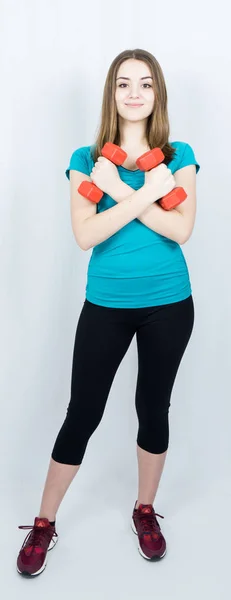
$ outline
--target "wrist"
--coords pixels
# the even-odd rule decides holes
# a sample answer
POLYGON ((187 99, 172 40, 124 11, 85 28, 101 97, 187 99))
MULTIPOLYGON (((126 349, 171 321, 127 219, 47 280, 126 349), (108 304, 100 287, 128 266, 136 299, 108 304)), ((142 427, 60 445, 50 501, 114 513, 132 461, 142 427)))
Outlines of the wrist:
POLYGON ((114 187, 113 185, 113 193, 109 195, 118 203, 130 195, 133 194, 135 190, 128 185, 119 178, 114 187))
POLYGON ((144 189, 146 194, 150 197, 150 204, 156 203, 155 202, 159 199, 156 197, 156 193, 154 189, 153 184, 146 182, 145 182, 143 186, 144 189))

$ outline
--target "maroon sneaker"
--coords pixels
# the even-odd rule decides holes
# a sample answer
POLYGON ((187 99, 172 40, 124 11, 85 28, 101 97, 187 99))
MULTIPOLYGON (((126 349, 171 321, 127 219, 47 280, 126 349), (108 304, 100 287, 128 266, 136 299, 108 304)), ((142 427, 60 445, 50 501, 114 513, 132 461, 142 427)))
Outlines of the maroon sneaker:
POLYGON ((22 575, 28 577, 39 575, 46 568, 46 559, 47 551, 51 550, 54 547, 58 540, 58 535, 55 530, 55 526, 52 526, 47 518, 43 518, 35 517, 34 524, 33 526, 19 526, 20 529, 33 529, 25 538, 17 559, 17 571, 22 575))
POLYGON ((132 524, 131 522, 132 529, 138 536, 139 543, 138 544, 138 549, 141 555, 145 558, 154 561, 161 559, 166 553, 166 542, 161 532, 160 527, 156 518, 156 515, 164 519, 164 517, 155 512, 151 504, 140 504, 138 508, 135 508, 136 504, 135 502, 132 518, 132 524))

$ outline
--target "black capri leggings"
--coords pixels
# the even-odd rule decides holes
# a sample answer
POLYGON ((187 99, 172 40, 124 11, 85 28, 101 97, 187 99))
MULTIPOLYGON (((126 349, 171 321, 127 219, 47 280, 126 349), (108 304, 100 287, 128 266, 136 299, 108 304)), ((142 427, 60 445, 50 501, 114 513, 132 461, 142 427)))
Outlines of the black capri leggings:
POLYGON ((179 366, 192 332, 194 321, 194 305, 192 295, 185 300, 160 306, 136 308, 116 308, 100 306, 85 300, 77 326, 74 345, 71 386, 71 396, 65 420, 57 436, 51 456, 55 461, 71 465, 81 464, 89 439, 98 426, 102 418, 112 383, 118 368, 136 333, 138 356, 138 370, 135 403, 138 419, 137 445, 151 453, 160 454, 167 450, 169 441, 169 433, 168 414, 172 389, 179 366))

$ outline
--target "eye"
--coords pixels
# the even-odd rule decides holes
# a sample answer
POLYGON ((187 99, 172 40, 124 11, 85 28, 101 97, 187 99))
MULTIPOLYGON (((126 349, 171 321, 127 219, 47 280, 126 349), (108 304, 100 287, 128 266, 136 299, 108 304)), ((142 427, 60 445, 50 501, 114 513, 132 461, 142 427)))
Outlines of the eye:
MULTIPOLYGON (((117 86, 119 87, 126 86, 129 84, 122 83, 117 86)), ((149 86, 147 87, 149 88, 153 87, 149 84, 147 83, 142 84, 145 86, 149 86)))

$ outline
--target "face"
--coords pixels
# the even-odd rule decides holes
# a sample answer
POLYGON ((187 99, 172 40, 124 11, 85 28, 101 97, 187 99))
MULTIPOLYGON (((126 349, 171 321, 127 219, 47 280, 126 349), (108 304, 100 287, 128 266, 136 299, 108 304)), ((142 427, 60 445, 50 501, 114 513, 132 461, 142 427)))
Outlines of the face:
POLYGON ((148 117, 152 113, 154 105, 154 93, 152 76, 149 67, 145 62, 135 59, 128 59, 119 66, 116 78, 116 90, 115 97, 118 114, 123 118, 130 121, 137 121, 148 117))

